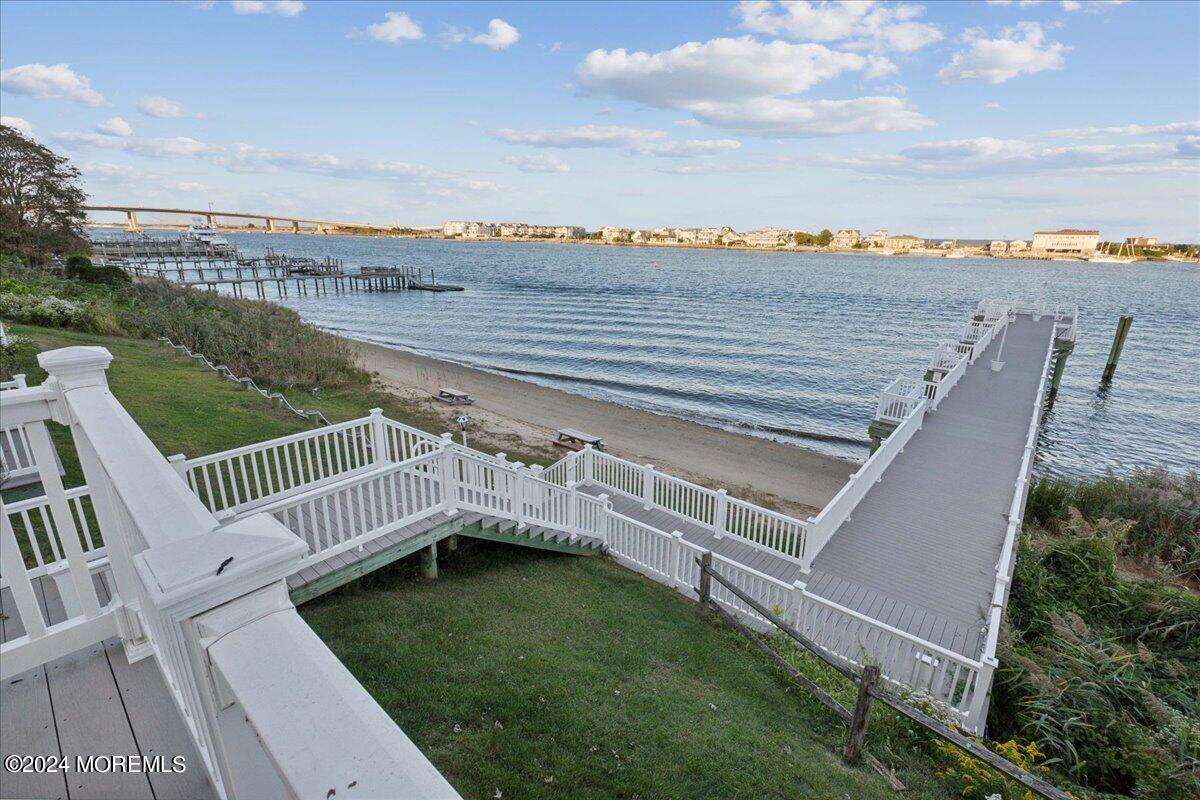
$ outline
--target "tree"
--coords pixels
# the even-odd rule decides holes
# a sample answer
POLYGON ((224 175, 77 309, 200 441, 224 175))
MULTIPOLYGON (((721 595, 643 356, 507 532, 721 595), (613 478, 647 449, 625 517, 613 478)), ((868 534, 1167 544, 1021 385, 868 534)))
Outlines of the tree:
POLYGON ((828 229, 823 229, 817 236, 815 239, 815 243, 820 246, 824 247, 829 245, 833 237, 832 232, 828 229))
POLYGON ((88 249, 82 231, 86 216, 83 206, 87 198, 80 185, 80 172, 70 162, 10 126, 0 125, 0 253, 17 255, 30 264, 39 263, 49 254, 61 254, 88 249))

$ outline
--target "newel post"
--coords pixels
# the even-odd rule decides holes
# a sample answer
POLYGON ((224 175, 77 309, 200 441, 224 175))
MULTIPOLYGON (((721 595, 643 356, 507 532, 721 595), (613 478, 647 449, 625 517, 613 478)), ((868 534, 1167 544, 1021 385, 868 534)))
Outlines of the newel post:
POLYGON ((188 468, 186 456, 182 453, 178 453, 167 457, 168 462, 183 481, 187 482, 187 474, 188 468))
POLYGON ((373 463, 381 463, 389 459, 385 427, 382 408, 371 408, 369 414, 371 435, 372 457, 373 463))
POLYGON ((441 434, 442 445, 440 450, 439 471, 441 479, 445 512, 452 515, 458 513, 459 491, 458 481, 455 471, 455 455, 453 449, 452 434, 448 433, 441 434))
POLYGON ((609 512, 611 508, 609 495, 606 493, 601 493, 597 498, 602 505, 600 526, 600 536, 605 548, 610 547, 610 519, 609 512))
POLYGON ((655 482, 655 473, 653 465, 647 463, 643 468, 643 478, 642 497, 644 510, 648 510, 653 506, 655 482))
POLYGON ((526 525, 525 500, 525 472, 522 462, 509 462, 514 471, 513 490, 512 502, 514 518, 517 524, 517 529, 522 530, 526 525))
POLYGON ((595 451, 593 445, 589 443, 584 445, 583 454, 583 475, 580 479, 581 482, 594 482, 594 457, 595 451))
POLYGON ((723 537, 727 529, 728 497, 727 489, 717 489, 715 500, 713 522, 713 527, 715 538, 719 539, 723 537))
POLYGON ((574 537, 580 533, 578 521, 578 501, 579 495, 576 489, 576 482, 568 480, 565 487, 568 493, 567 525, 569 533, 574 537))

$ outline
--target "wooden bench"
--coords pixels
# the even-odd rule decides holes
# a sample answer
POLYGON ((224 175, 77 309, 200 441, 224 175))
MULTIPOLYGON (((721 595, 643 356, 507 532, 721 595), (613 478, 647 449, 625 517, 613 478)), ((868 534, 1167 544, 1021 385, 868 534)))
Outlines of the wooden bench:
POLYGON ((573 429, 562 429, 557 431, 557 437, 552 444, 569 450, 576 451, 583 450, 585 445, 591 445, 594 449, 602 451, 605 445, 601 438, 573 429))
POLYGON ((462 404, 469 405, 474 403, 474 399, 469 394, 453 388, 443 387, 439 391, 435 397, 452 405, 457 405, 462 404))

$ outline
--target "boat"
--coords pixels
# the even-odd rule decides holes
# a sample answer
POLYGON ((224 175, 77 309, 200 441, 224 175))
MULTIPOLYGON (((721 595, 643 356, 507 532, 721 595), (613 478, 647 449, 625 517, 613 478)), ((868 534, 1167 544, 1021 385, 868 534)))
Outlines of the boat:
POLYGON ((182 239, 185 245, 198 247, 206 250, 217 251, 232 251, 232 245, 211 226, 197 221, 190 225, 183 233, 182 239))
POLYGON ((945 254, 944 258, 951 259, 961 259, 967 257, 965 251, 960 248, 955 248, 945 254))

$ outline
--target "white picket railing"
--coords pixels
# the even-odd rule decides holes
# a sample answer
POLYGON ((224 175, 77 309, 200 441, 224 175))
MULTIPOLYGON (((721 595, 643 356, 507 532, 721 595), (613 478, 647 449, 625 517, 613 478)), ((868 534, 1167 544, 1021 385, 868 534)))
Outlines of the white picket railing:
POLYGON ((390 461, 401 462, 433 452, 443 444, 440 437, 381 416, 381 409, 372 409, 372 418, 381 418, 383 428, 383 437, 386 443, 386 459, 390 461))
POLYGON ((0 466, 5 482, 15 482, 36 475, 38 471, 31 452, 27 436, 23 426, 6 426, 0 429, 0 466))
POLYGON ((753 545, 801 562, 811 559, 805 522, 736 498, 729 497, 725 489, 712 490, 656 470, 652 465, 638 465, 607 453, 587 448, 582 452, 561 461, 554 469, 568 460, 575 461, 575 466, 565 468, 582 474, 579 480, 597 484, 609 490, 641 500, 646 508, 655 508, 675 514, 711 530, 717 534, 734 536, 753 545))
POLYGON ((371 445, 371 419, 353 420, 197 458, 177 461, 175 465, 193 491, 209 511, 226 515, 240 513, 301 489, 341 479, 377 464, 371 445))
MULTIPOLYGON (((55 525, 53 512, 49 499, 44 495, 6 504, 5 512, 18 540, 26 543, 24 563, 31 578, 51 573, 66 564, 60 539, 63 534, 61 526, 55 525)), ((86 485, 64 491, 64 497, 70 509, 73 522, 80 535, 82 550, 90 563, 106 556, 102 540, 92 531, 93 521, 91 501, 86 485)), ((7 586, 7 578, 0 577, 0 586, 7 586)))
POLYGON ((896 423, 900 423, 912 414, 914 410, 926 399, 925 382, 906 378, 896 378, 881 391, 876 411, 876 419, 896 423))
POLYGON ((0 381, 0 391, 5 391, 15 389, 22 389, 27 388, 26 374, 14 374, 11 379, 4 381, 0 381))
POLYGON ((333 489, 318 487, 261 508, 262 512, 269 513, 306 543, 309 550, 300 567, 330 558, 399 528, 407 526, 446 509, 441 471, 442 453, 437 451, 400 464, 389 465, 340 483, 333 489))

